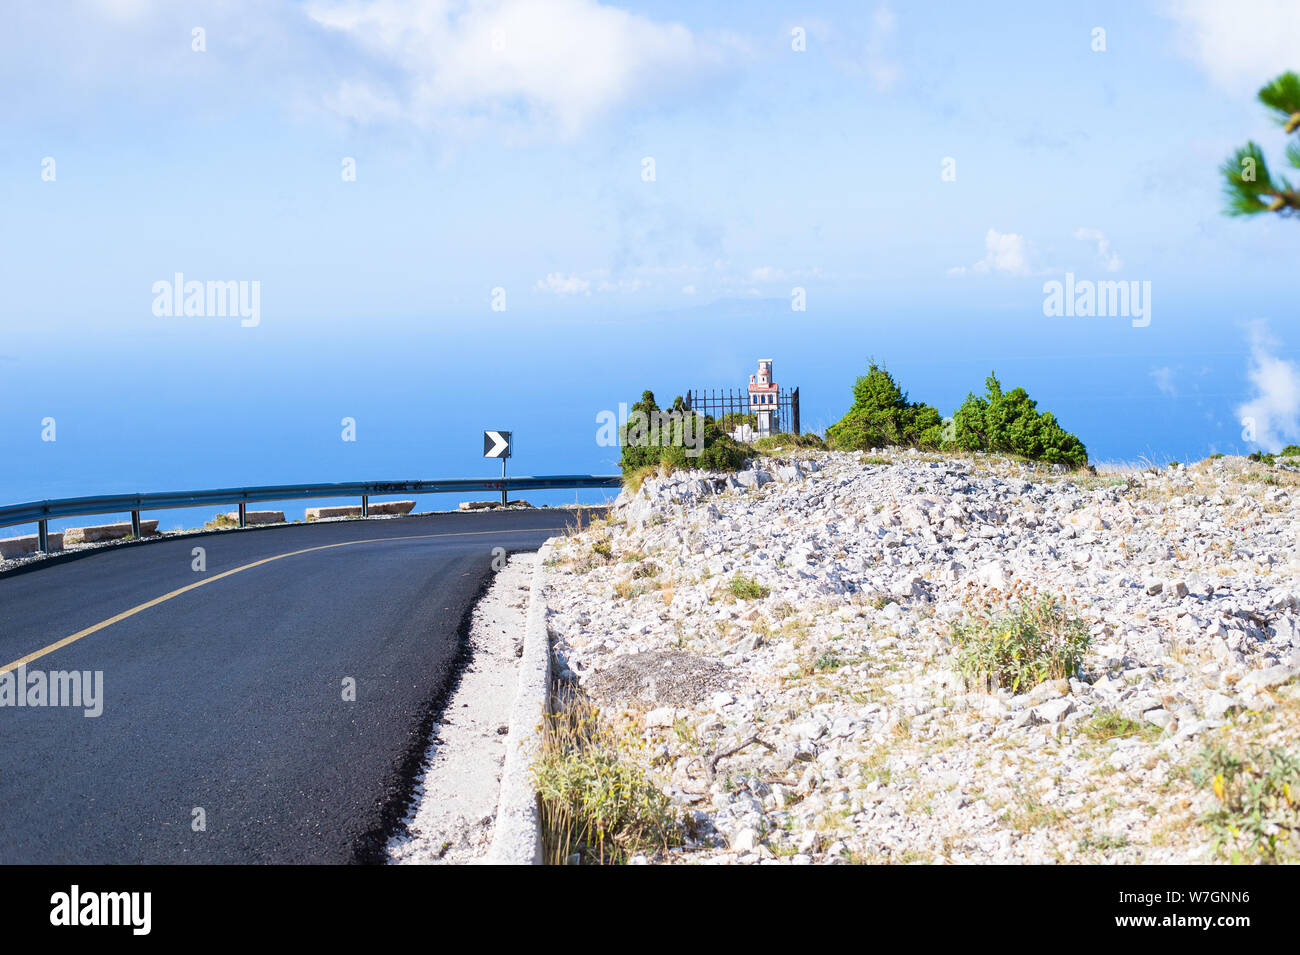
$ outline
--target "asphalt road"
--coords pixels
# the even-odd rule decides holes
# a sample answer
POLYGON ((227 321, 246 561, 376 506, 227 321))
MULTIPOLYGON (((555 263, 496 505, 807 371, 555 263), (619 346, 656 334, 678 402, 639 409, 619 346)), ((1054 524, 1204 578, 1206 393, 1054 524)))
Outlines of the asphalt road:
POLYGON ((115 548, 0 579, 0 668, 197 581, 209 580, 100 628, 25 664, 30 688, 32 671, 103 671, 103 714, 89 718, 78 708, 0 706, 0 863, 335 863, 380 861, 387 836, 401 819, 428 736, 463 659, 463 636, 471 607, 489 580, 494 549, 533 550, 573 519, 567 511, 540 510, 443 515, 288 526, 172 539, 115 548), (194 547, 206 549, 206 572, 192 569, 194 547), (355 681, 355 700, 345 700, 345 680, 355 681))

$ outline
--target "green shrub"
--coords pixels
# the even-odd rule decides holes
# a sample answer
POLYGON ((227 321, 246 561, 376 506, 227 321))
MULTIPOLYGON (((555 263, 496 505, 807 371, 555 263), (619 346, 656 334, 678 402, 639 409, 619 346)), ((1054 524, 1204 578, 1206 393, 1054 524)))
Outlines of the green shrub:
POLYGON ((936 408, 928 405, 908 402, 906 395, 885 368, 871 362, 866 375, 858 378, 854 386, 854 403, 842 419, 826 430, 826 445, 837 450, 866 450, 877 447, 902 446, 936 450, 943 444, 943 420, 936 408))
POLYGON ((1087 464, 1086 448, 1080 440, 1060 427, 1051 412, 1038 412, 1036 404, 1022 387, 1004 392, 996 375, 990 374, 986 381, 986 395, 982 398, 971 393, 954 415, 953 443, 963 450, 998 452, 1080 469, 1087 464))
POLYGON ((752 413, 727 412, 718 419, 720 428, 726 433, 730 433, 739 427, 744 426, 757 429, 757 415, 752 413))
POLYGON ((639 472, 644 478, 647 468, 661 467, 668 470, 703 469, 721 471, 736 471, 754 454, 748 446, 738 443, 722 430, 714 419, 705 415, 694 416, 688 427, 687 420, 694 414, 687 410, 681 396, 676 397, 671 408, 666 410, 658 408, 652 391, 646 390, 639 401, 632 406, 628 423, 620 428, 619 440, 622 450, 620 464, 623 475, 629 477, 639 472), (642 415, 651 426, 647 427, 641 422, 642 415), (701 448, 698 456, 694 452, 696 447, 701 448))
POLYGON ((768 597, 771 589, 759 583, 753 578, 738 574, 729 581, 727 588, 727 592, 737 599, 753 600, 768 597))
POLYGON ((1191 774, 1195 785, 1211 787, 1218 804, 1199 819, 1212 833, 1216 850, 1234 862, 1260 861, 1269 863, 1300 859, 1300 758, 1278 747, 1245 755, 1235 754, 1222 747, 1203 749, 1191 774))
POLYGON ((1300 455, 1300 446, 1292 445, 1288 445, 1278 452, 1274 453, 1269 453, 1257 451, 1252 453, 1248 456, 1249 460, 1265 464, 1270 467, 1275 466, 1278 458, 1295 457, 1300 455))
POLYGON ((779 433, 756 440, 753 445, 754 449, 764 453, 803 449, 826 450, 827 446, 825 441, 816 434, 809 433, 799 434, 779 433))
POLYGON ((1075 675, 1091 640, 1086 623, 1070 616, 1051 596, 1043 596, 1036 603, 1022 598, 1017 612, 1000 615, 985 613, 969 617, 953 625, 951 635, 958 652, 959 672, 991 689, 1006 687, 1017 693, 1026 691, 1045 680, 1067 678, 1075 675))
POLYGON ((1084 735, 1096 740, 1105 741, 1116 738, 1127 738, 1132 736, 1151 737, 1159 735, 1159 728, 1151 724, 1143 724, 1128 718, 1113 710, 1107 709, 1098 709, 1093 716, 1083 727, 1084 735))

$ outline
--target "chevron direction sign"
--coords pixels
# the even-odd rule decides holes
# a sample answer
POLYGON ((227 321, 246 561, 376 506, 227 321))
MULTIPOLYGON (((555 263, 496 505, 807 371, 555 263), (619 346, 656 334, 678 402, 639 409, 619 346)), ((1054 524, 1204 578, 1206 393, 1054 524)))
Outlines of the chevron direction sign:
POLYGON ((505 431, 484 430, 484 448, 483 457, 488 458, 509 458, 512 453, 512 432, 505 431))

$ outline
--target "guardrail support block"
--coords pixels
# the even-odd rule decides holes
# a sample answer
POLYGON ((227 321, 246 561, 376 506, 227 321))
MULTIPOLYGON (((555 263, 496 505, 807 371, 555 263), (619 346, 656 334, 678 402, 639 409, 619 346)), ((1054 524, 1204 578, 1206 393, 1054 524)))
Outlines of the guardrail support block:
POLYGON ((246 503, 241 501, 238 505, 238 524, 240 528, 246 527, 246 503))
POLYGON ((363 518, 369 516, 368 495, 362 495, 362 514, 363 518))
POLYGON ((42 520, 38 522, 38 549, 43 553, 48 553, 48 521, 42 520))
POLYGON ((141 525, 140 512, 134 509, 131 513, 131 518, 132 534, 133 538, 137 538, 141 537, 141 525))

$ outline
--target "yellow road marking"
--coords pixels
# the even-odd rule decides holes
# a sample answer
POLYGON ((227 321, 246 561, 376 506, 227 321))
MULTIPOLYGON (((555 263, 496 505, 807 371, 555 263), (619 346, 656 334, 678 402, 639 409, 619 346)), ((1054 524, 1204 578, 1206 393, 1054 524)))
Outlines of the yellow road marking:
POLYGON ((112 625, 192 590, 244 571, 278 560, 307 553, 356 544, 380 542, 494 534, 521 533, 533 533, 540 531, 559 532, 564 528, 525 528, 505 531, 489 531, 457 532, 438 534, 414 535, 347 541, 301 549, 261 559, 203 579, 141 604, 59 640, 0 668, 0 674, 14 670, 18 667, 36 660, 112 625))

